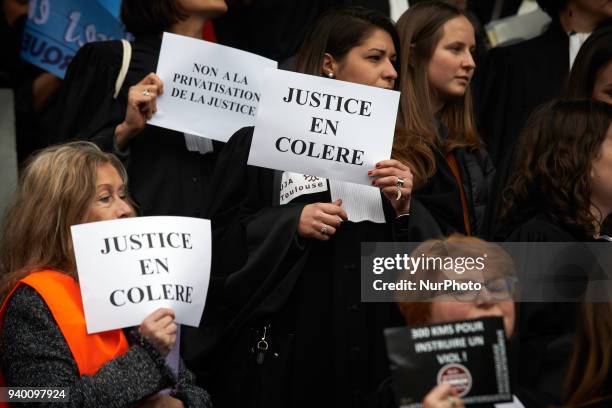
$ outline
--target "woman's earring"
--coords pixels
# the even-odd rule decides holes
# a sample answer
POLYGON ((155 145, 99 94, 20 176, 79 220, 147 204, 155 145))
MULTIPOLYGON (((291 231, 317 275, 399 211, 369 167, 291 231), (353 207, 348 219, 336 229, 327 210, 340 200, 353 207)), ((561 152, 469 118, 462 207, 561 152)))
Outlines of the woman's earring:
POLYGON ((334 78, 334 73, 330 71, 330 72, 327 73, 327 76, 330 78, 334 78))

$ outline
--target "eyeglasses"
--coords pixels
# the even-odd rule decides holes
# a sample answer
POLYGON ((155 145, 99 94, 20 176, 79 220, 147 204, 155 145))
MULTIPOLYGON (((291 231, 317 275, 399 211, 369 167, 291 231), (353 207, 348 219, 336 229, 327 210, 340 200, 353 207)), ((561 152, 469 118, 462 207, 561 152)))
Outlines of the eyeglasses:
MULTIPOLYGON (((485 291, 488 297, 482 298, 494 301, 502 301, 512 299, 514 295, 518 281, 515 277, 499 277, 480 282, 472 281, 471 289, 453 289, 439 293, 439 295, 446 296, 451 296, 458 301, 467 302, 475 302, 480 296, 484 296, 483 290, 485 291), (477 284, 479 284, 480 289, 476 289, 477 284)), ((467 283, 456 280, 457 284, 461 285, 467 283)))

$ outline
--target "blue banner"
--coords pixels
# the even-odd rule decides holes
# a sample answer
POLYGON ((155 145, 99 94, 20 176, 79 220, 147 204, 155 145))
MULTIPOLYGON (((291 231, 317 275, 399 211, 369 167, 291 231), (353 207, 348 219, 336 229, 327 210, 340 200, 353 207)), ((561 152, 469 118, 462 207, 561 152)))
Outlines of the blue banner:
POLYGON ((121 0, 98 0, 110 13, 118 19, 119 19, 121 0))
POLYGON ((23 37, 21 55, 23 59, 63 79, 67 66, 80 47, 90 42, 124 38, 125 34, 122 24, 97 1, 67 0, 30 0, 30 7, 29 14, 23 37))

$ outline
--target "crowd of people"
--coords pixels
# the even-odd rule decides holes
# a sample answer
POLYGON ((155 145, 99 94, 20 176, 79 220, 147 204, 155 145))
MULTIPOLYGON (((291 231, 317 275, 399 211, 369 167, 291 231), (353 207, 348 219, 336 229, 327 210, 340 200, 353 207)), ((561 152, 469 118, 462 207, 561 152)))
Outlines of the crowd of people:
MULTIPOLYGON (((51 81, 52 96, 27 90, 45 103, 17 115, 43 118, 47 137, 20 151, 24 158, 15 195, 3 219, 0 250, 0 384, 23 387, 70 387, 70 407, 304 407, 308 406, 395 407, 383 329, 496 316, 502 318, 511 353, 513 401, 498 407, 606 407, 612 405, 612 303, 577 299, 572 302, 521 302, 508 255, 491 241, 588 243, 612 241, 612 36, 612 2, 608 0, 538 0, 553 20, 540 37, 488 50, 476 17, 462 1, 415 0, 396 23, 379 10, 356 6, 326 7, 308 26, 295 56, 278 49, 285 68, 299 73, 398 91, 400 96, 391 157, 365 171, 375 189, 318 177, 321 188, 281 201, 281 185, 306 179, 302 174, 247 165, 254 127, 241 128, 225 142, 195 143, 194 136, 146 124, 157 113, 156 98, 164 92, 164 83, 155 73, 163 31, 201 39, 204 25, 242 3, 222 0, 122 0, 121 20, 136 39, 128 46, 118 40, 88 43, 79 50, 61 82, 37 71, 33 81, 51 81), (157 308, 137 327, 87 335, 70 227, 77 224, 138 216, 169 215, 206 218, 212 221, 212 267, 206 307, 199 327, 177 327, 172 309, 157 308), (363 242, 424 242, 414 252, 435 255, 441 246, 449 257, 467 256, 465 247, 491 254, 489 267, 473 279, 486 283, 481 291, 422 302, 361 302, 360 269, 363 242), (354 203, 382 204, 383 220, 352 220, 344 207, 354 203), (174 372, 164 357, 179 342, 182 359, 174 372)), ((454 387, 440 383, 422 399, 425 408, 455 408, 465 406, 454 387)))

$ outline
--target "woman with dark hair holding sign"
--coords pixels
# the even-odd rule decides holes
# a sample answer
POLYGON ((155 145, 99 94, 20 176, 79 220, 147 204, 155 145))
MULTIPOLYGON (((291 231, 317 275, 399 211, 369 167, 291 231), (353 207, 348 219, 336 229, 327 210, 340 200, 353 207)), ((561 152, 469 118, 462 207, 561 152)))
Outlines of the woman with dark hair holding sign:
MULTIPOLYGON (((213 280, 216 290, 211 287, 200 339, 197 333, 185 330, 183 346, 190 368, 203 371, 209 368, 211 392, 221 406, 236 407, 363 406, 373 401, 376 386, 388 375, 382 328, 402 322, 399 313, 389 304, 363 304, 360 300, 359 258, 361 241, 393 241, 408 221, 412 176, 407 166, 396 159, 384 160, 368 172, 374 185, 381 190, 375 195, 384 208, 385 223, 352 222, 343 208, 343 202, 361 198, 357 193, 348 194, 333 202, 327 179, 246 165, 254 128, 246 128, 237 132, 225 146, 217 165, 213 185, 215 191, 209 213, 213 223, 213 280), (317 188, 280 205, 282 184, 302 185, 316 183, 317 188), (214 299, 218 315, 210 313, 214 299)), ((395 89, 398 39, 392 23, 385 15, 362 8, 336 8, 323 14, 312 27, 297 58, 297 70, 302 73, 389 89, 395 89)))
POLYGON ((65 397, 60 400, 71 407, 132 407, 139 403, 144 407, 207 407, 211 406, 208 393, 193 384, 193 375, 181 366, 178 378, 166 364, 164 357, 176 342, 176 327, 173 310, 160 308, 145 318, 139 328, 130 331, 114 330, 91 334, 87 333, 71 238, 70 227, 75 224, 132 217, 134 212, 127 194, 127 174, 117 158, 100 150, 96 145, 88 142, 76 142, 46 149, 34 156, 22 175, 14 199, 5 216, 0 244, 0 381, 11 387, 67 387, 65 397), (154 395, 165 388, 175 388, 170 394, 154 395))
POLYGON ((163 31, 201 39, 203 26, 208 19, 222 14, 228 9, 224 0, 197 1, 181 0, 123 0, 121 6, 121 18, 128 32, 134 34, 135 40, 128 48, 119 41, 90 42, 80 49, 69 66, 59 97, 55 142, 78 139, 93 141, 105 151, 115 153, 125 163, 131 182, 130 192, 142 215, 169 215, 202 217, 202 203, 210 194, 209 185, 218 151, 222 145, 197 137, 145 124, 156 113, 156 97, 164 91, 163 82, 154 74, 159 57, 163 31))
POLYGON ((415 179, 415 185, 410 236, 414 240, 437 238, 457 232, 469 235, 478 235, 481 228, 494 169, 476 130, 473 118, 469 85, 475 69, 473 54, 475 47, 474 27, 464 13, 452 5, 439 1, 429 1, 416 4, 404 13, 397 23, 397 27, 401 42, 400 97, 399 131, 394 145, 394 152, 411 166, 415 179))

